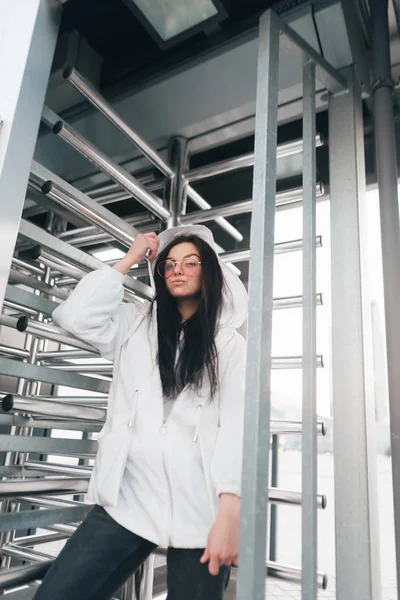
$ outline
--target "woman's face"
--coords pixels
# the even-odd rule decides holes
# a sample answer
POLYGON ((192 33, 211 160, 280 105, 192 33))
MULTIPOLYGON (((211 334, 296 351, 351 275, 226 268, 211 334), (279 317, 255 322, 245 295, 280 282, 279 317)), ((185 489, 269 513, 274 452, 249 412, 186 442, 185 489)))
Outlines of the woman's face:
POLYGON ((187 242, 175 245, 168 253, 167 260, 171 262, 165 263, 165 282, 168 292, 173 296, 178 299, 190 298, 199 294, 201 288, 202 274, 202 265, 197 263, 201 261, 198 249, 193 243, 187 242))

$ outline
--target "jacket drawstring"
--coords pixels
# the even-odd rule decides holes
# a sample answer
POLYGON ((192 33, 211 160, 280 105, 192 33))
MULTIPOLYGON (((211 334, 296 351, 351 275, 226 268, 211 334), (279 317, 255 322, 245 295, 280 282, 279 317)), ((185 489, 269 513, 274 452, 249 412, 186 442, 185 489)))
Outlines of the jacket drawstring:
POLYGON ((135 390, 134 399, 132 407, 131 415, 130 420, 128 424, 128 427, 131 428, 133 427, 134 421, 137 405, 138 398, 139 394, 139 390, 135 390))
POLYGON ((201 411, 203 407, 202 405, 198 405, 197 407, 196 424, 195 431, 193 439, 193 442, 196 443, 198 439, 199 428, 200 424, 201 411))

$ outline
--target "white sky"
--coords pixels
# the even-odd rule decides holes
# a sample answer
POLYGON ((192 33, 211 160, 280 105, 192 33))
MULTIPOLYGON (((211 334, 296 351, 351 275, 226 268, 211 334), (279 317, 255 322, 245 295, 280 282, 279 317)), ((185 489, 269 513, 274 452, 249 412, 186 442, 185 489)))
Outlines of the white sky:
MULTIPOLYGON (((318 411, 321 416, 330 415, 331 386, 330 317, 331 284, 330 263, 330 205, 328 201, 317 203, 317 235, 322 236, 322 248, 317 249, 317 293, 323 294, 323 306, 317 308, 317 353, 323 355, 325 367, 317 371, 317 391, 318 411)), ((376 190, 368 191, 366 199, 365 228, 368 241, 367 252, 369 283, 371 300, 377 300, 380 319, 383 319, 383 294, 381 270, 380 233, 378 194, 376 190)), ((272 348, 274 356, 300 356, 302 352, 302 328, 301 309, 274 311, 272 348)), ((302 252, 296 252, 276 256, 274 270, 274 297, 302 295, 302 252)), ((298 370, 274 370, 272 374, 272 391, 277 395, 275 403, 283 401, 281 395, 287 396, 290 405, 301 407, 302 397, 302 371, 298 370)), ((277 212, 275 227, 275 241, 279 242, 302 238, 302 207, 277 212)), ((381 326, 383 330, 383 320, 381 326)))

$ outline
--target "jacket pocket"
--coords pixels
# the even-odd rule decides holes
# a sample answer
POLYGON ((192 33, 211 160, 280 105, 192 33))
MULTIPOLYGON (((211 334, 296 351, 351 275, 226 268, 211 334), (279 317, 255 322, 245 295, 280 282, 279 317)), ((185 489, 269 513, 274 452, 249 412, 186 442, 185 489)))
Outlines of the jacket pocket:
POLYGON ((134 423, 138 397, 138 390, 136 390, 132 407, 129 423, 118 427, 114 430, 99 436, 97 453, 87 496, 88 500, 102 506, 116 507, 127 460, 131 433, 134 423))
POLYGON ((88 500, 92 501, 101 506, 107 506, 114 507, 117 505, 119 493, 127 460, 130 428, 126 426, 106 434, 98 439, 98 449, 88 493, 88 500))

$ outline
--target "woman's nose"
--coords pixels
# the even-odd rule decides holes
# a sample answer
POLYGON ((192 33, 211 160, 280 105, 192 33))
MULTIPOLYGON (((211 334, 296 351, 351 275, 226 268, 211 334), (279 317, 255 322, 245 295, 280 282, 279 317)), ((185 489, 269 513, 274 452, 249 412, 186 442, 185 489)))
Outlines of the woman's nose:
POLYGON ((175 275, 182 274, 182 261, 177 261, 175 264, 175 266, 174 271, 175 275))

